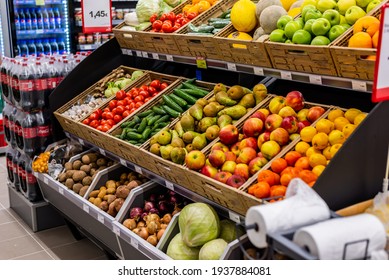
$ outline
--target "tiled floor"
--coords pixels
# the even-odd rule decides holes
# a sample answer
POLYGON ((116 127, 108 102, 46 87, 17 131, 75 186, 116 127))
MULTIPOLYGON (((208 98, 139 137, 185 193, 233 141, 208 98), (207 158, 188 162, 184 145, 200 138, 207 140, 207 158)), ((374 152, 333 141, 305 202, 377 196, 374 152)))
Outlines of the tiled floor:
POLYGON ((71 233, 67 226, 62 226, 34 233, 24 221, 10 208, 8 194, 8 188, 6 184, 7 175, 4 155, 0 159, 0 260, 5 260, 9 259, 18 260, 58 260, 62 259, 67 260, 94 260, 107 259, 102 250, 88 239, 76 240, 71 233))

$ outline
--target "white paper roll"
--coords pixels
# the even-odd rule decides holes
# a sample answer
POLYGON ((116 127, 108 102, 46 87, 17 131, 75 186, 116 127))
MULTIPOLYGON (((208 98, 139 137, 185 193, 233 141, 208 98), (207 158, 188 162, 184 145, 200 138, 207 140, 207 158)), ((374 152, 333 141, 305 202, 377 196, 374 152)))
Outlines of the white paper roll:
POLYGON ((300 179, 293 179, 290 183, 286 195, 286 199, 278 202, 265 205, 256 206, 249 209, 246 215, 245 222, 246 225, 258 224, 258 230, 252 229, 247 231, 248 236, 253 245, 259 248, 263 248, 267 246, 266 235, 270 233, 283 232, 295 228, 325 220, 330 218, 330 211, 327 205, 321 197, 310 187, 300 179))
POLYGON ((387 259, 387 255, 382 253, 386 244, 386 234, 383 224, 374 215, 368 214, 362 214, 349 217, 335 218, 309 226, 304 227, 296 231, 293 240, 299 246, 306 249, 314 256, 320 259, 333 260, 337 260, 346 259, 351 260, 369 258, 373 257, 374 259, 381 258, 387 259))

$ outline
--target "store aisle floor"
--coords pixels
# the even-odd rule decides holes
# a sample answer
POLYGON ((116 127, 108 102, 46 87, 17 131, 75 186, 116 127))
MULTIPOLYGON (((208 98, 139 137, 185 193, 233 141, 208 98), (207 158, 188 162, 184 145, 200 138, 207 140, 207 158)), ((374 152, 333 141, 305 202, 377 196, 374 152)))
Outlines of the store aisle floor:
POLYGON ((7 178, 7 174, 4 155, 0 159, 0 260, 58 260, 96 260, 107 259, 102 250, 89 240, 85 238, 79 241, 74 238, 67 226, 62 226, 34 233, 26 223, 10 208, 8 195, 7 178))

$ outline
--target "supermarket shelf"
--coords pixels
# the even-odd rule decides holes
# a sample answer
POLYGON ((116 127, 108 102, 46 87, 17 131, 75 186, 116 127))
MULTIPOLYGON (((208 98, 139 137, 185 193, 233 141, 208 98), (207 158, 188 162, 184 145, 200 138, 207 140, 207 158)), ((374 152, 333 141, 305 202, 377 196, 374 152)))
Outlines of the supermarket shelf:
POLYGON ((77 50, 82 51, 88 51, 97 49, 97 48, 102 45, 100 44, 80 44, 82 45, 77 45, 77 50))
POLYGON ((161 185, 163 185, 181 195, 189 199, 194 201, 207 203, 215 208, 219 214, 229 218, 233 221, 239 223, 244 221, 244 216, 238 214, 206 198, 194 193, 187 189, 183 187, 171 182, 152 172, 131 162, 124 159, 91 143, 72 134, 65 132, 66 136, 77 141, 82 145, 89 148, 97 150, 101 154, 116 161, 138 173, 142 174, 151 180, 161 185))
MULTIPOLYGON (((239 64, 209 59, 206 60, 207 67, 212 68, 232 71, 258 75, 263 76, 269 76, 281 79, 320 85, 353 90, 371 93, 373 82, 371 81, 359 80, 330 76, 317 75, 300 72, 296 72, 269 68, 265 68, 249 65, 239 64)), ((174 62, 186 64, 197 65, 198 59, 195 57, 191 57, 154 53, 142 51, 138 51, 127 49, 122 49, 122 53, 126 55, 134 56, 158 60, 174 62)))
MULTIPOLYGON (((112 26, 114 26, 118 25, 124 21, 122 20, 112 20, 112 26)), ((82 27, 82 21, 76 21, 75 24, 77 27, 82 27)))
POLYGON ((66 31, 68 30, 60 28, 62 29, 46 30, 41 29, 39 30, 29 30, 17 31, 17 36, 21 36, 21 37, 25 36, 28 37, 32 35, 34 36, 45 35, 43 36, 52 35, 62 34, 68 32, 66 31))
MULTIPOLYGON (((16 5, 32 5, 36 6, 36 0, 15 0, 12 2, 16 5)), ((66 0, 45 0, 45 5, 52 4, 61 4, 66 2, 66 0)), ((80 1, 81 3, 81 0, 80 1)))

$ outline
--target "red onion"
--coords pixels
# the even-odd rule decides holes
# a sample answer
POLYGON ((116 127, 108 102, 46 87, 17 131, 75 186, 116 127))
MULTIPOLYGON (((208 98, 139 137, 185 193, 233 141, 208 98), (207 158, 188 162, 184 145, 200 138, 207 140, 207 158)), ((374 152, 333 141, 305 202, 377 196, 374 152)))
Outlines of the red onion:
POLYGON ((144 205, 144 209, 142 209, 146 212, 147 212, 151 211, 149 210, 156 207, 155 206, 153 202, 149 201, 145 201, 144 205))
POLYGON ((159 210, 157 208, 153 208, 151 209, 150 209, 149 213, 152 214, 159 214, 159 210))
POLYGON ((145 218, 148 214, 148 212, 143 212, 141 216, 141 219, 144 220, 144 216, 145 218))
POLYGON ((143 212, 142 208, 139 207, 135 207, 131 209, 130 212, 130 217, 131 219, 135 219, 138 220, 141 216, 143 212))
POLYGON ((177 194, 173 191, 169 190, 168 193, 169 196, 174 196, 177 194))
POLYGON ((164 200, 163 201, 159 201, 158 206, 159 211, 164 214, 165 213, 169 212, 170 207, 168 203, 164 200))
POLYGON ((155 194, 151 194, 149 197, 149 201, 154 202, 156 202, 157 199, 157 195, 155 194))

